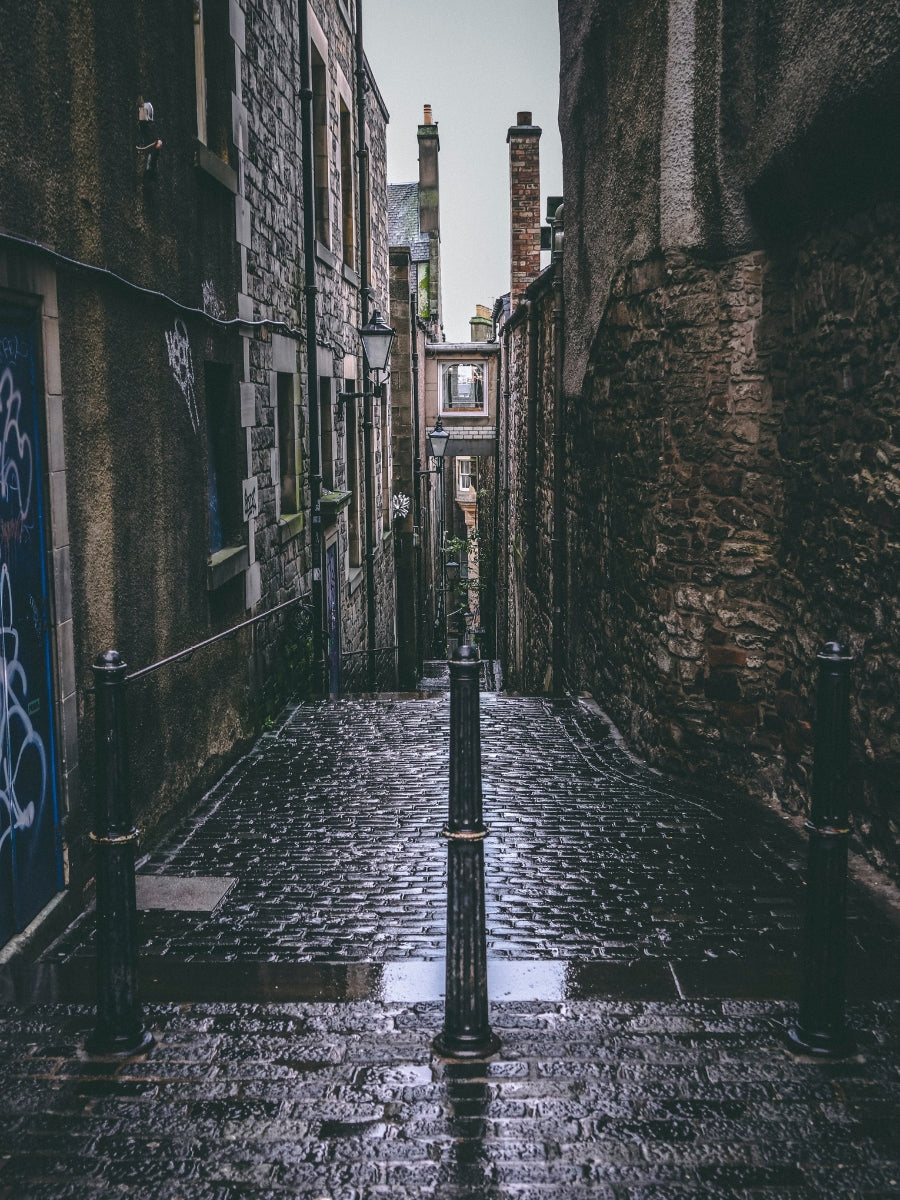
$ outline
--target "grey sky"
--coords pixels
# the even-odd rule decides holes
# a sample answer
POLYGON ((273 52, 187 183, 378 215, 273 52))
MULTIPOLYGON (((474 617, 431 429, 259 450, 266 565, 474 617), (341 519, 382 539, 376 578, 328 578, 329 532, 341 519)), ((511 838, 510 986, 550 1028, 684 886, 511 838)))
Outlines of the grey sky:
POLYGON ((365 50, 390 113, 388 132, 388 180, 393 183, 414 181, 418 176, 416 132, 426 103, 430 103, 440 131, 441 216, 444 322, 447 340, 469 340, 468 321, 478 303, 489 304, 509 289, 509 180, 507 132, 519 111, 532 111, 534 123, 542 127, 541 150, 542 197, 561 194, 561 150, 557 123, 559 48, 556 0, 439 0, 424 5, 420 0, 363 0, 365 50))

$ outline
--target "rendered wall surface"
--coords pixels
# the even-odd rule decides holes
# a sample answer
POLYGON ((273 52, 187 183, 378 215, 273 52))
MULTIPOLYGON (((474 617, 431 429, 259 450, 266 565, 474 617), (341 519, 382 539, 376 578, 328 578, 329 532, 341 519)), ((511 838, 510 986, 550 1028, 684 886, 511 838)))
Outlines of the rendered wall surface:
MULTIPOLYGON (((310 596, 309 448, 298 17, 295 3, 206 0, 207 144, 199 142, 195 6, 167 0, 106 5, 39 0, 4 14, 0 116, 0 230, 56 251, 55 259, 28 245, 0 244, 0 301, 28 293, 53 320, 54 368, 46 387, 52 452, 55 514, 67 513, 65 555, 53 553, 54 586, 72 608, 58 635, 67 665, 61 688, 61 769, 71 784, 63 828, 74 891, 90 867, 93 713, 90 664, 98 652, 115 646, 134 670, 181 650, 293 596, 310 596), (237 552, 223 570, 211 556, 207 367, 221 371, 234 412, 235 472, 242 507, 237 552), (277 395, 285 380, 293 401, 299 487, 296 513, 282 511, 277 395), (163 142, 156 174, 145 175, 137 108, 148 99, 155 108, 154 134, 163 142), (52 268, 57 279, 51 303, 35 283, 52 268), (105 269, 135 286, 68 264, 60 256, 105 269)), ((129 689, 134 805, 139 825, 151 831, 216 777, 266 712, 292 689, 290 665, 310 633, 297 608, 136 683, 129 689)), ((350 109, 355 150, 355 70, 352 14, 342 0, 313 0, 309 20, 328 68, 329 174, 332 244, 317 248, 319 344, 312 350, 336 381, 360 377, 358 258, 344 262, 339 103, 350 109)), ((387 311, 386 112, 374 86, 366 99, 374 302, 387 311)), ((393 645, 393 547, 381 515, 390 454, 378 419, 373 430, 376 617, 378 644, 393 645)), ((344 651, 364 644, 365 584, 350 578, 345 560, 341 580, 344 651)))

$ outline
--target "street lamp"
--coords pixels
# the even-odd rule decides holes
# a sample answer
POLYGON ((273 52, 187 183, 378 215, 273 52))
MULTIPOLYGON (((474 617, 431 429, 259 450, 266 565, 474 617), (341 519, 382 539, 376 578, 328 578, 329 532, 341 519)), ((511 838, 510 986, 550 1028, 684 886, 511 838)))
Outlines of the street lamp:
POLYGON ((373 313, 371 318, 360 330, 360 336, 365 356, 369 366, 377 375, 388 370, 391 352, 396 331, 383 322, 380 312, 376 309, 373 313))
MULTIPOLYGON (((370 400, 372 405, 364 409, 365 505, 366 511, 366 564, 367 644, 368 650, 367 677, 369 690, 374 692, 376 679, 375 666, 376 615, 374 558, 375 550, 375 530, 372 433, 374 425, 374 400, 383 396, 383 388, 377 377, 388 370, 395 331, 383 322, 380 312, 376 309, 359 330, 365 361, 362 391, 339 391, 337 399, 341 421, 345 404, 354 399, 370 400), (374 388, 367 387, 369 370, 375 373, 376 383, 374 388)), ((367 307, 367 293, 363 293, 363 312, 367 307)))
POLYGON ((371 318, 359 331, 366 363, 376 376, 376 386, 371 390, 338 392, 338 403, 344 405, 349 399, 372 398, 381 395, 381 385, 377 381, 377 377, 388 370, 391 352, 395 334, 395 330, 383 322, 380 312, 376 309, 371 318))
POLYGON ((443 430, 442 419, 438 416, 435 428, 430 432, 429 437, 431 445, 431 455, 438 460, 439 465, 438 469, 442 472, 443 466, 443 462, 446 452, 450 436, 449 432, 443 430))
POLYGON ((439 502, 439 542, 441 562, 441 583, 435 622, 435 653, 442 653, 441 645, 446 649, 445 608, 445 600, 447 585, 446 565, 444 551, 445 521, 444 462, 451 434, 444 430, 441 418, 439 414, 434 429, 428 432, 428 439, 430 443, 431 455, 437 462, 437 468, 417 471, 418 476, 438 474, 439 502))

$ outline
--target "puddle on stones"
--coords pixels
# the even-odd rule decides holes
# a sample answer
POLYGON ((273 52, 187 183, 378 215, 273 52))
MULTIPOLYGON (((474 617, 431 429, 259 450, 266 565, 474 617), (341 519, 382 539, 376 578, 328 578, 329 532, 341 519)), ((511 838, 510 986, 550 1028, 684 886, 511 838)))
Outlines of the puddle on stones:
MULTIPOLYGON (((163 1002, 297 1002, 370 1000, 391 1003, 442 1002, 445 988, 445 968, 442 960, 410 960, 382 963, 301 963, 193 960, 187 961, 164 957, 143 957, 138 966, 139 992, 143 1000, 163 1002)), ((678 994, 670 968, 663 962, 629 964, 619 963, 497 959, 488 963, 488 994, 493 1002, 580 999, 604 996, 618 998, 678 999, 678 994)), ((24 1005, 32 1003, 93 1003, 96 996, 96 964, 94 958, 82 957, 66 961, 11 965, 0 970, 0 1002, 24 1005)))

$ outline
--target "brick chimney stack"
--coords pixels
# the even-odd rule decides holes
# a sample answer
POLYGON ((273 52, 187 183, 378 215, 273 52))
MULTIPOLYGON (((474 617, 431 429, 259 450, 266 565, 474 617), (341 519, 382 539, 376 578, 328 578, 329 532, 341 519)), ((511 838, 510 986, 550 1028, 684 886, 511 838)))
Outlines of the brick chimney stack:
POLYGON ((423 122, 418 128, 420 229, 422 233, 439 232, 440 225, 439 212, 439 177, 438 160, 440 145, 437 124, 433 122, 432 109, 430 104, 424 105, 423 122))
POLYGON ((509 129, 507 139, 510 150, 511 243, 511 305, 514 310, 524 297, 525 289, 540 273, 540 227, 541 223, 539 142, 542 132, 541 128, 533 125, 531 112, 518 112, 517 124, 509 129))

